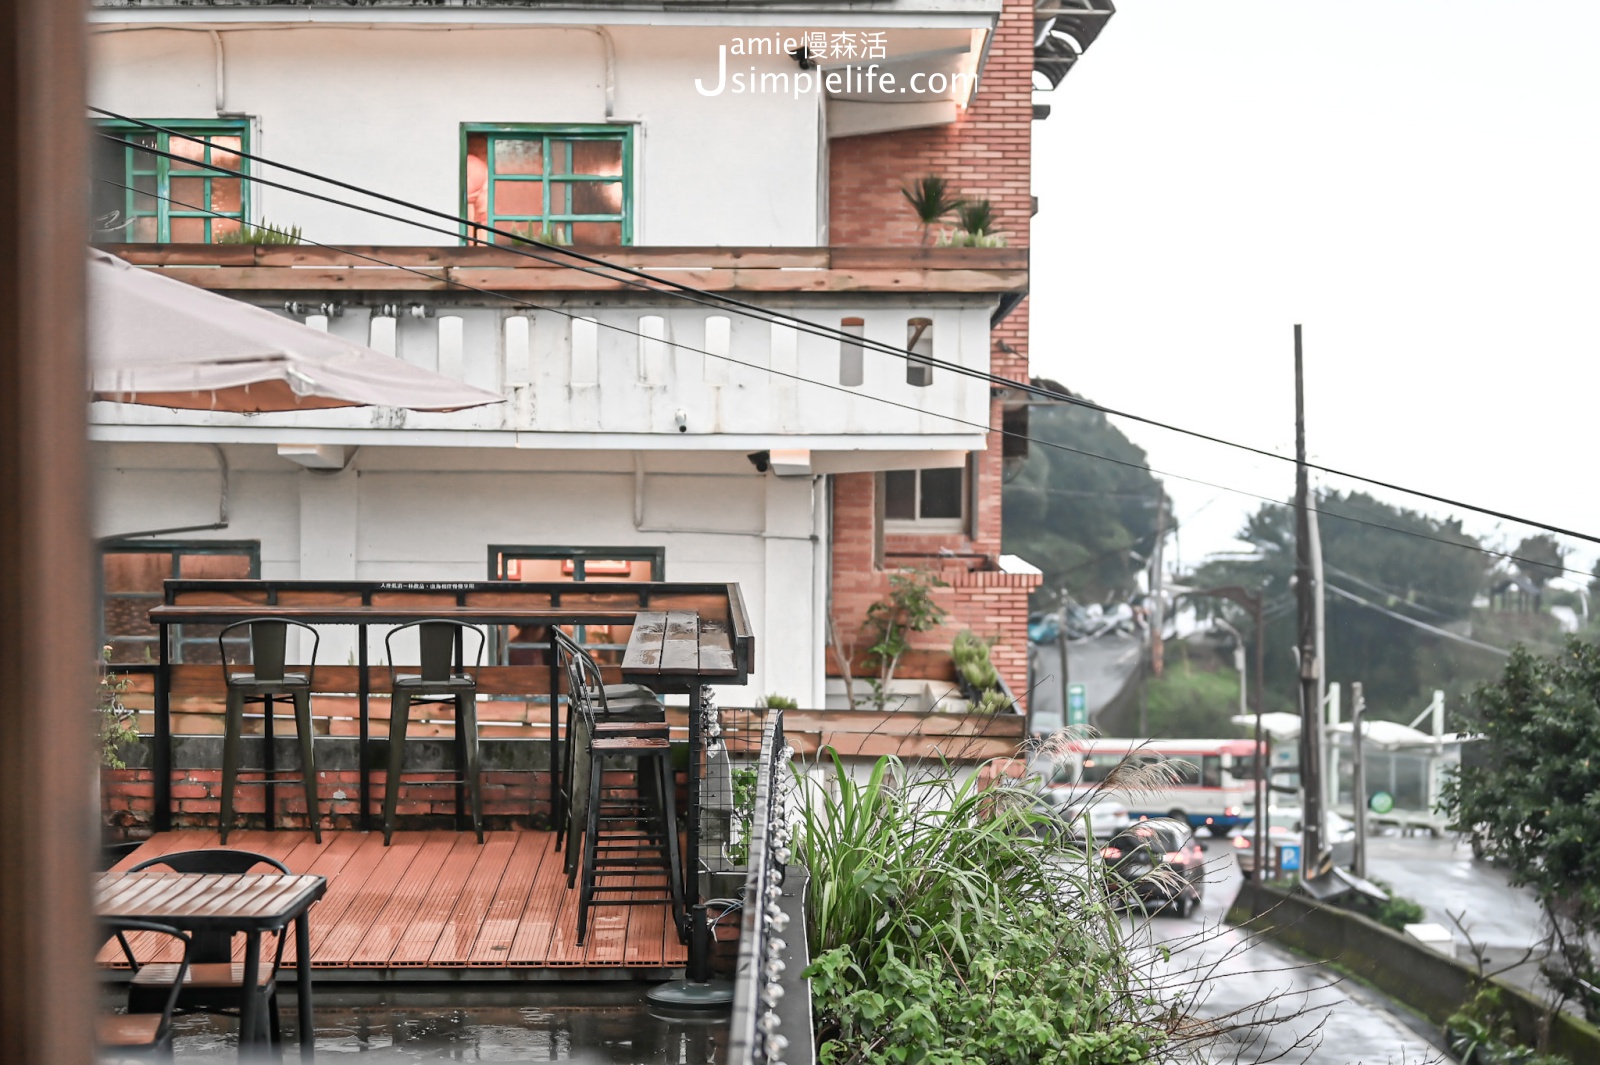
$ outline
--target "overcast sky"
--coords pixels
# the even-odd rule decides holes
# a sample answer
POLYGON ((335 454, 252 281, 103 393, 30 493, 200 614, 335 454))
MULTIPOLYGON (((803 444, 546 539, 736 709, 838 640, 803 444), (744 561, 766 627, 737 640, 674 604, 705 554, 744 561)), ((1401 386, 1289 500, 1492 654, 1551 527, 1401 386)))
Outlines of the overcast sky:
MULTIPOLYGON (((1481 0, 1392 0, 1377 6, 1315 0, 1122 0, 1106 31, 1057 91, 1036 96, 1054 107, 1050 119, 1035 124, 1031 355, 1034 369, 1097 401, 1293 456, 1293 323, 1305 325, 1308 439, 1313 461, 1600 535, 1593 476, 1600 373, 1595 330, 1600 277, 1600 5, 1590 0, 1514 4, 1481 0)), ((1158 469, 1282 499, 1293 490, 1293 468, 1125 421, 1121 424, 1158 469)), ((1181 521, 1183 563, 1226 548, 1257 500, 1166 476, 1181 521)), ((1470 517, 1468 530, 1516 543, 1529 529, 1470 517)), ((1595 545, 1570 540, 1575 568, 1594 564, 1595 545)), ((1435 514, 1448 509, 1379 492, 1435 514)))

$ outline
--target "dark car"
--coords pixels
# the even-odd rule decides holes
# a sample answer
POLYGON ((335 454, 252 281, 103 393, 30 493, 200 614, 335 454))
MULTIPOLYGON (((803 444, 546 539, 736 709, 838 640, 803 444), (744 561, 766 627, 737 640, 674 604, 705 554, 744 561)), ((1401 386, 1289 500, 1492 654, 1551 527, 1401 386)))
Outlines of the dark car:
POLYGON ((1203 891, 1204 849, 1187 824, 1169 817, 1138 821, 1114 835, 1100 851, 1109 879, 1123 888, 1130 897, 1149 907, 1159 910, 1170 909, 1177 916, 1186 917, 1197 908, 1203 891))

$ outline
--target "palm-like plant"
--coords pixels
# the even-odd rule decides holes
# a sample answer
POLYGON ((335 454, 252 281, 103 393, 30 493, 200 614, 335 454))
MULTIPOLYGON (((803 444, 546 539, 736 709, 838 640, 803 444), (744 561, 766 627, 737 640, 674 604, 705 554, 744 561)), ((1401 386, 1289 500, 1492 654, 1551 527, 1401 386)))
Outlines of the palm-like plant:
POLYGON ((956 211, 960 227, 964 232, 974 237, 978 237, 991 234, 995 227, 995 218, 991 202, 987 199, 962 201, 956 211))
POLYGON ((908 188, 902 188, 902 192, 916 214, 922 227, 922 244, 927 245, 931 228, 953 212, 961 208, 964 200, 953 194, 946 179, 936 175, 928 175, 919 179, 908 188))

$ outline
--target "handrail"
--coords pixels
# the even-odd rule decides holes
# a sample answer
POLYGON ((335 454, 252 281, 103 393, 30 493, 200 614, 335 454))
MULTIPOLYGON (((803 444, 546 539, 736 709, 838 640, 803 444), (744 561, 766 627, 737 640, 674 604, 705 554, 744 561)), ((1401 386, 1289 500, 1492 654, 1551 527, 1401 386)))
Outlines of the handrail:
POLYGON ((785 994, 784 984, 799 979, 798 971, 784 979, 786 943, 777 936, 790 922, 781 901, 790 853, 791 828, 782 796, 781 776, 793 752, 783 742, 782 709, 768 708, 763 726, 749 848, 741 932, 735 971, 728 1055, 729 1065, 780 1065, 785 1048, 799 1041, 809 1048, 812 1037, 811 1031, 780 1033, 781 1022, 776 1006, 785 994))

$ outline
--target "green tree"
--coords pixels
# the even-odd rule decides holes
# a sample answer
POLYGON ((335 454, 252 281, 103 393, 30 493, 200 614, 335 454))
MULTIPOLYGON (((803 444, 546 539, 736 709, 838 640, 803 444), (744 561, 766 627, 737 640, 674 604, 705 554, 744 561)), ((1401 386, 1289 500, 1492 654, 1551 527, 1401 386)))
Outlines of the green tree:
POLYGON ((1552 954, 1544 965, 1546 977, 1557 991, 1582 1002, 1590 1021, 1600 1018, 1600 1000, 1583 991, 1581 982, 1600 984, 1595 945, 1600 942, 1600 646, 1573 638, 1559 656, 1536 656, 1518 647, 1497 682, 1481 686, 1456 724, 1461 730, 1480 739, 1444 791, 1441 806, 1455 829, 1471 835, 1476 850, 1488 850, 1505 864, 1515 884, 1530 886, 1542 905, 1550 927, 1552 954))
POLYGON ((1027 559, 1045 571, 1040 594, 1050 601, 1063 589, 1085 603, 1131 594, 1154 543, 1162 483, 1145 468, 1146 456, 1099 412, 1072 404, 1034 407, 1028 429, 1035 442, 1022 469, 1006 483, 1003 498, 1004 549, 1027 559), (1121 465, 1091 456, 1105 456, 1131 465, 1121 465), (1087 454, 1064 451, 1050 444, 1072 448, 1087 454))
MULTIPOLYGON (((1331 492, 1318 498, 1326 585, 1364 600, 1367 606, 1331 590, 1325 595, 1326 651, 1330 680, 1362 681, 1373 717, 1410 720, 1436 686, 1452 694, 1465 694, 1474 683, 1492 677, 1503 659, 1413 626, 1393 614, 1467 635, 1473 600, 1483 585, 1487 557, 1456 519, 1440 519, 1385 504, 1365 494, 1331 492)), ((1291 506, 1266 504, 1248 518, 1239 538, 1254 547, 1254 558, 1207 563, 1183 583, 1202 586, 1235 584, 1264 589, 1267 621, 1267 707, 1292 710, 1295 684, 1294 518, 1291 506)), ((1202 610, 1219 610, 1250 639, 1250 618, 1233 605, 1195 601, 1202 610)))
POLYGON ((1517 568, 1535 587, 1535 610, 1542 610, 1544 589, 1548 582, 1562 575, 1566 551, 1554 537, 1546 533, 1523 538, 1514 552, 1518 560, 1515 564, 1517 568))

